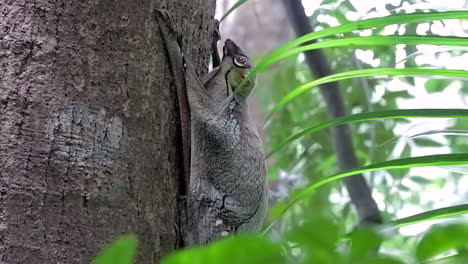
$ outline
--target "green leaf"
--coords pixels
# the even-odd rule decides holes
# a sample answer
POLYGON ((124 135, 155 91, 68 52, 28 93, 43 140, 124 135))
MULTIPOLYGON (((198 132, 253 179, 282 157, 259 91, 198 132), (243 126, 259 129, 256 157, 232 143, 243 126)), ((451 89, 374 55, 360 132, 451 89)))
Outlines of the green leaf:
POLYGON ((453 135, 468 136, 468 130, 461 130, 449 129, 446 129, 442 130, 433 130, 427 131, 409 136, 409 138, 414 138, 418 137, 431 135, 438 134, 453 135))
POLYGON ((452 76, 468 78, 468 71, 459 70, 421 69, 404 69, 382 68, 376 69, 369 69, 357 70, 334 74, 321 78, 305 84, 293 90, 285 96, 275 105, 266 118, 266 122, 270 119, 273 113, 296 97, 309 90, 322 84, 348 79, 355 78, 383 76, 427 76, 432 78, 435 76, 452 76))
POLYGON ((412 176, 414 177, 410 177, 409 179, 414 182, 420 184, 428 184, 432 182, 431 180, 424 177, 418 176, 412 176))
POLYGON ((400 185, 398 185, 398 189, 401 191, 410 192, 412 191, 412 189, 402 184, 400 185))
MULTIPOLYGON (((468 19, 468 11, 455 11, 453 12, 436 12, 418 13, 394 15, 384 17, 367 19, 329 28, 319 31, 310 33, 300 37, 286 44, 282 47, 273 52, 267 56, 260 62, 257 65, 252 71, 244 80, 240 85, 242 86, 255 74, 259 71, 278 61, 277 57, 284 52, 294 47, 306 42, 320 38, 326 37, 342 33, 350 32, 356 30, 368 29, 378 27, 382 27, 395 24, 415 23, 427 21, 446 19, 468 19)), ((418 44, 422 44, 425 42, 417 43, 418 44)))
POLYGON ((436 141, 429 139, 419 138, 417 139, 413 139, 414 143, 417 145, 425 147, 440 147, 444 145, 436 141))
POLYGON ((356 231, 351 234, 351 257, 356 260, 363 259, 367 256, 375 253, 381 243, 382 239, 375 229, 369 228, 363 228, 356 231))
POLYGON ((280 202, 275 203, 273 207, 268 210, 268 215, 273 218, 279 217, 281 214, 285 209, 287 205, 286 202, 282 201, 278 201, 280 202))
MULTIPOLYGON (((281 214, 282 215, 293 205, 297 202, 303 199, 320 187, 328 183, 354 175, 379 170, 390 170, 404 168, 428 166, 441 166, 445 165, 468 164, 468 153, 462 153, 460 154, 448 154, 432 155, 417 157, 398 159, 373 164, 359 168, 350 170, 327 177, 305 188, 292 198, 285 209, 281 214)), ((274 222, 262 232, 266 233, 271 228, 274 222)))
MULTIPOLYGON (((392 175, 394 179, 401 179, 407 175, 410 169, 411 168, 400 168, 393 170, 392 175)), ((411 157, 411 149, 409 145, 407 143, 399 156, 399 158, 407 158, 411 157)), ((411 189, 403 184, 401 184, 396 187, 400 190, 403 191, 411 192, 411 189)), ((383 159, 386 160, 387 158, 383 159)))
POLYGON ((274 154, 285 146, 298 139, 304 136, 328 127, 338 125, 357 122, 391 118, 410 118, 415 117, 438 118, 468 118, 468 110, 464 109, 405 109, 403 110, 393 110, 362 113, 351 115, 339 118, 316 125, 310 126, 291 136, 275 147, 265 156, 267 158, 274 154))
POLYGON ((424 264, 457 264, 468 263, 468 254, 464 253, 465 254, 459 254, 453 255, 446 257, 441 258, 428 261, 424 261, 424 264))
POLYGON ((416 257, 420 260, 424 260, 433 257, 450 249, 456 249, 468 245, 468 224, 451 224, 453 225, 441 226, 435 226, 430 229, 423 237, 418 244, 416 250, 416 257))
POLYGON ((306 246, 310 248, 315 248, 318 244, 326 248, 335 248, 337 241, 338 243, 339 233, 338 226, 332 222, 326 219, 320 218, 316 219, 313 219, 295 228, 290 232, 286 236, 288 240, 295 242, 301 245, 306 246))
POLYGON ((240 6, 246 2, 248 1, 246 0, 238 0, 222 17, 219 22, 221 22, 232 12, 240 6))
POLYGON ((401 227, 418 223, 426 221, 449 217, 468 213, 468 204, 463 204, 461 205, 453 206, 427 211, 422 213, 407 217, 396 220, 390 222, 389 225, 397 227, 401 227))
POLYGON ((383 17, 367 19, 349 23, 315 32, 304 35, 291 41, 269 55, 265 60, 269 57, 273 57, 283 52, 301 44, 309 41, 334 35, 349 32, 356 30, 360 30, 386 26, 396 24, 401 24, 414 23, 445 19, 468 19, 468 11, 456 11, 454 12, 437 12, 417 13, 393 15, 383 17))
POLYGON ((293 55, 306 51, 325 48, 355 46, 382 46, 402 44, 411 45, 418 45, 423 44, 434 45, 457 46, 463 47, 468 45, 468 39, 464 37, 421 36, 405 36, 393 35, 391 36, 374 36, 358 37, 340 38, 323 41, 298 47, 284 52, 272 58, 269 62, 271 64, 293 55))
POLYGON ((407 90, 402 90, 404 91, 390 91, 385 93, 385 97, 388 98, 392 99, 401 98, 414 98, 414 96, 410 95, 407 90))
POLYGON ((137 245, 138 241, 136 236, 130 235, 131 236, 126 236, 119 239, 114 242, 106 249, 95 259, 94 264, 130 264, 134 263, 135 254, 136 254, 137 245))
MULTIPOLYGON (((305 249, 308 253, 307 260, 305 263, 343 263, 340 255, 335 250, 339 235, 339 229, 338 225, 326 219, 320 218, 312 219, 288 232, 286 236, 287 240, 297 243, 301 247, 305 249)), ((253 261, 248 263, 254 263, 253 261)))
POLYGON ((464 174, 464 175, 468 174, 468 164, 463 164, 465 165, 459 165, 445 166, 443 167, 445 170, 460 174, 464 174))
POLYGON ((380 256, 372 257, 368 258, 359 262, 359 263, 366 264, 404 264, 404 262, 395 258, 396 257, 382 255, 378 255, 380 256))
MULTIPOLYGON (((379 232, 384 231, 388 229, 393 229, 428 221, 446 218, 468 213, 468 204, 463 204, 461 205, 453 206, 427 211, 422 213, 407 217, 399 219, 383 224, 372 227, 374 229, 379 232)), ((345 240, 349 240, 354 234, 354 233, 359 231, 360 229, 356 230, 358 231, 354 231, 349 234, 347 234, 342 238, 345 240)))
POLYGON ((206 247, 192 248, 175 252, 162 260, 161 264, 218 264, 222 263, 225 264, 254 263, 267 264, 284 263, 281 254, 281 249, 279 245, 273 243, 262 237, 251 235, 237 235, 222 239, 210 244, 206 247))
POLYGON ((425 83, 425 87, 428 92, 431 93, 440 92, 444 90, 448 85, 447 81, 446 80, 436 79, 430 79, 425 83))

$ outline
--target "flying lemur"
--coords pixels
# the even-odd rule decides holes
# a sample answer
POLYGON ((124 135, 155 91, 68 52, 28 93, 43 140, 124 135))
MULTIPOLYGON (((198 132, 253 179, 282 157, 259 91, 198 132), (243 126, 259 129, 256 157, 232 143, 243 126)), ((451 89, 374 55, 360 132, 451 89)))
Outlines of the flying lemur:
POLYGON ((167 13, 158 10, 156 13, 164 40, 178 92, 179 103, 183 112, 181 118, 184 149, 191 148, 190 156, 185 152, 184 163, 190 162, 190 167, 185 166, 185 172, 189 171, 187 198, 187 227, 185 240, 188 245, 202 245, 227 235, 244 232, 256 232, 260 230, 267 207, 267 184, 262 143, 248 112, 247 99, 255 86, 255 78, 251 78, 243 86, 239 86, 254 66, 252 60, 231 40, 226 40, 223 50, 223 58, 219 65, 200 80, 196 75, 187 54, 182 54, 176 33, 172 27, 167 13), (187 93, 189 111, 183 109, 183 97, 181 93, 187 93), (184 138, 184 133, 189 133, 184 138))

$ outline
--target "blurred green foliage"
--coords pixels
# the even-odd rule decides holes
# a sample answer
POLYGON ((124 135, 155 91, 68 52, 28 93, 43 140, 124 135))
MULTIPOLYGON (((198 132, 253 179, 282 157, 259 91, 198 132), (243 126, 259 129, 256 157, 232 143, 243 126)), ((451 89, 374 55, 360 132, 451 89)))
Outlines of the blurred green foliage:
POLYGON ((240 236, 223 239, 204 248, 194 248, 178 252, 167 257, 162 263, 167 264, 187 263, 196 264, 213 264, 224 263, 228 264, 247 263, 266 263, 277 264, 284 263, 280 245, 269 241, 266 239, 258 236, 248 235, 238 235, 240 236))
MULTIPOLYGON (((468 199, 467 181, 462 177, 468 167, 456 166, 419 171, 411 167, 421 165, 410 161, 411 157, 436 154, 458 153, 459 157, 468 159, 468 119, 455 118, 441 123, 430 119, 416 120, 400 118, 360 122, 351 125, 356 153, 362 165, 388 164, 389 160, 410 160, 407 166, 389 168, 381 165, 380 170, 369 171, 365 173, 386 224, 379 226, 357 226, 357 218, 346 192, 339 181, 334 181, 302 196, 301 191, 332 175, 338 175, 337 164, 329 129, 324 129, 302 136, 298 141, 291 141, 267 160, 272 196, 264 235, 243 235, 225 238, 204 247, 182 250, 167 256, 162 263, 172 264, 199 263, 334 263, 338 264, 457 263, 468 263, 468 226, 463 215, 468 212, 467 205, 454 206, 468 199), (283 214, 288 205, 299 195, 302 199, 283 214), (433 219, 446 219, 434 226, 433 219)), ((468 86, 466 78, 434 76, 404 76, 388 78, 374 77, 341 79, 339 83, 350 114, 395 110, 409 104, 414 108, 439 108, 439 101, 451 97, 444 108, 466 108, 468 86), (434 106, 427 107, 426 99, 431 98, 434 106)), ((460 49, 431 50, 422 45, 401 45, 332 47, 323 49, 335 73, 378 68, 420 68, 465 70, 450 64, 439 64, 438 58, 443 57, 447 62, 466 55, 466 50, 460 49)), ((278 109, 267 123, 265 147, 268 152, 298 132, 312 125, 322 124, 328 121, 328 114, 317 89, 309 89, 278 109)), ((264 63, 256 91, 262 112, 268 113, 294 89, 314 80, 304 62, 303 55, 293 54, 268 68, 264 63)), ((323 0, 320 7, 313 11, 309 19, 316 30, 332 28, 331 23, 346 24, 353 20, 397 14, 413 13, 413 4, 427 4, 428 10, 432 7, 424 1, 375 1, 375 5, 359 9, 352 0, 323 0)), ((466 39, 467 29, 461 23, 430 21, 414 23, 391 25, 341 32, 336 36, 325 35, 321 38, 338 38, 387 35, 436 36, 438 31, 453 37, 459 34, 466 39)), ((97 261, 104 261, 102 257, 134 250, 134 243, 123 243, 118 250, 113 250, 114 246, 105 251, 97 261)), ((127 262, 99 262, 95 263, 133 263, 127 262)), ((246 1, 237 1, 239 6, 246 1)))
POLYGON ((93 264, 129 264, 133 263, 136 255, 137 245, 137 237, 132 235, 130 236, 123 237, 115 241, 97 257, 93 264))

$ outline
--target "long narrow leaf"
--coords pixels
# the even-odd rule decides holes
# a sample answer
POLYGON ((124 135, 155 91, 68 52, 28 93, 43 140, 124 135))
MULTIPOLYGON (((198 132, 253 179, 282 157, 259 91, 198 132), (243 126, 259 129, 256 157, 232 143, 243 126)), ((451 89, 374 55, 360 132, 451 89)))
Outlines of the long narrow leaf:
POLYGON ((411 216, 392 221, 387 224, 397 227, 401 227, 418 223, 426 221, 432 220, 449 217, 462 214, 468 214, 468 204, 463 204, 461 205, 453 206, 442 208, 437 209, 425 212, 411 216))
POLYGON ((316 183, 309 186, 295 196, 290 203, 291 205, 303 198, 319 187, 327 183, 357 174, 380 170, 386 170, 406 168, 426 166, 438 166, 449 165, 468 164, 468 153, 461 153, 459 154, 448 154, 432 155, 417 157, 398 159, 372 164, 364 167, 351 170, 333 175, 321 180, 316 183))
POLYGON ((400 109, 398 110, 392 110, 372 112, 355 114, 339 118, 316 125, 311 126, 293 135, 275 147, 267 154, 266 159, 278 151, 286 145, 304 136, 325 128, 336 125, 372 120, 392 118, 413 118, 417 117, 434 118, 468 118, 468 109, 400 109))
POLYGON ((396 24, 404 24, 446 19, 468 19, 468 11, 450 11, 448 12, 439 12, 417 13, 393 15, 383 17, 373 18, 363 20, 349 23, 325 29, 317 32, 313 32, 302 36, 286 44, 275 52, 281 53, 293 47, 312 40, 342 33, 345 33, 353 31, 381 27, 396 24))
POLYGON ((240 0, 236 2, 222 17, 219 22, 223 21, 227 16, 241 5, 245 3, 246 2, 248 1, 246 0, 240 0))
POLYGON ((374 18, 353 22, 334 27, 329 28, 307 34, 295 39, 273 52, 262 60, 259 65, 264 61, 268 61, 269 59, 277 56, 287 50, 306 42, 320 38, 326 37, 338 34, 350 32, 356 30, 360 30, 386 26, 396 24, 401 24, 414 23, 445 19, 468 19, 468 11, 452 11, 448 12, 438 12, 418 13, 408 14, 392 15, 384 17, 374 18))
MULTIPOLYGON (((382 230, 393 229, 415 224, 427 221, 435 220, 450 217, 464 214, 468 214, 468 204, 463 204, 461 205, 453 206, 436 209, 417 214, 407 217, 399 219, 389 222, 373 226, 376 231, 382 230)), ((348 241, 354 231, 345 235, 343 239, 348 241)))
POLYGON ((409 136, 404 135, 402 136, 397 136, 379 145, 378 147, 381 147, 387 144, 409 139, 413 139, 426 136, 438 134, 449 135, 468 136, 468 130, 462 130, 446 129, 444 130, 431 130, 416 134, 409 136))
MULTIPOLYGON (((265 64, 259 64, 256 68, 262 69, 285 58, 305 51, 318 49, 335 47, 356 46, 382 46, 402 44, 411 45, 425 44, 434 45, 457 46, 468 46, 468 38, 460 37, 444 37, 434 36, 430 37, 426 36, 369 36, 365 37, 357 37, 333 39, 319 42, 311 44, 288 50, 269 59, 265 60, 265 64)), ((248 77, 244 78, 248 80, 248 77)))
POLYGON ((451 255, 446 257, 443 257, 426 261, 418 262, 418 264, 455 264, 468 263, 468 254, 464 253, 460 253, 460 254, 451 255))
POLYGON ((457 77, 468 78, 468 71, 458 70, 432 69, 405 69, 383 68, 379 68, 375 69, 369 69, 357 70, 339 73, 320 78, 294 89, 279 101, 273 108, 268 115, 265 122, 267 122, 271 117, 273 113, 296 97, 314 87, 327 83, 346 79, 367 77, 386 76, 432 76, 430 77, 439 76, 453 76, 457 77))
POLYGON ((414 138, 424 136, 437 134, 452 135, 468 135, 468 130, 444 129, 446 130, 433 130, 427 131, 413 135, 412 135, 407 138, 414 138))
POLYGON ((387 17, 374 18, 353 22, 338 26, 329 28, 319 31, 310 33, 296 39, 286 44, 282 47, 271 53, 261 61, 257 65, 241 84, 242 87, 253 75, 277 61, 275 58, 282 53, 296 46, 309 41, 329 36, 353 31, 373 28, 378 27, 383 27, 388 25, 399 24, 414 23, 445 19, 468 19, 468 11, 451 11, 449 12, 438 12, 418 13, 397 15, 385 16, 387 17))
MULTIPOLYGON (((458 154, 448 154, 432 155, 417 157, 397 159, 373 164, 359 168, 346 171, 327 177, 307 187, 294 196, 280 214, 279 218, 295 203, 309 195, 318 188, 328 183, 354 175, 362 173, 380 170, 387 170, 407 168, 415 167, 430 166, 459 165, 457 164, 468 164, 468 153, 462 153, 458 154)), ((272 227, 273 223, 262 232, 265 233, 272 227)))

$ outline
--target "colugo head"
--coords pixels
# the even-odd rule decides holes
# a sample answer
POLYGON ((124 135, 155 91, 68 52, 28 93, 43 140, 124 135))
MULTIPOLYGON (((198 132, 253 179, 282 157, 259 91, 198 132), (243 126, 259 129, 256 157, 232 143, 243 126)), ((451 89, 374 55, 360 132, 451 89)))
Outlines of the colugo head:
POLYGON ((227 39, 223 48, 223 56, 222 63, 232 65, 232 68, 227 72, 227 76, 228 80, 232 87, 234 94, 239 95, 245 98, 250 95, 255 85, 255 76, 251 77, 241 88, 240 86, 241 82, 246 78, 251 71, 254 66, 253 62, 250 57, 246 55, 244 51, 231 40, 227 39))

